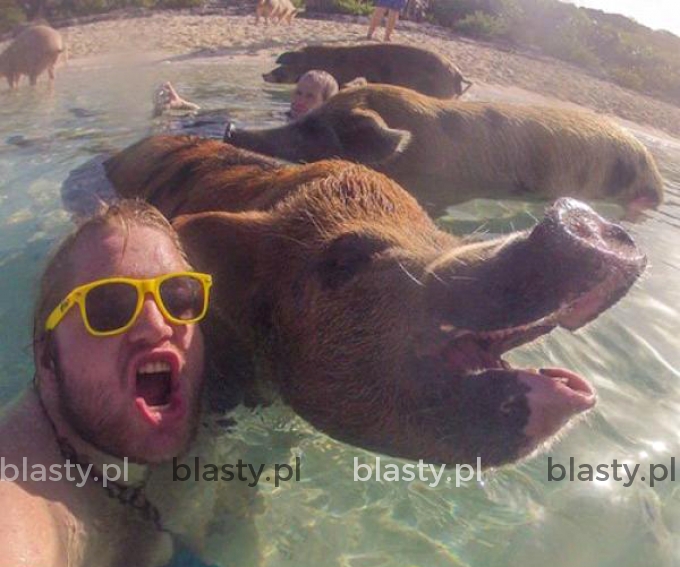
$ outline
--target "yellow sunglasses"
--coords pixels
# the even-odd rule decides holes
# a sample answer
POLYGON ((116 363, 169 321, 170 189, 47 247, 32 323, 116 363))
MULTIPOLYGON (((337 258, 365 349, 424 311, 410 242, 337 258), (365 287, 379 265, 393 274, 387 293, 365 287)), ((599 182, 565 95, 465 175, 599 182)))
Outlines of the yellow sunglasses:
POLYGON ((168 322, 179 325, 191 324, 201 320, 207 312, 212 278, 208 274, 193 272, 176 272, 149 279, 139 279, 120 277, 105 278, 82 285, 72 290, 48 316, 45 327, 47 331, 53 330, 76 303, 80 308, 81 317, 88 332, 94 336, 104 337, 123 333, 133 326, 142 309, 146 294, 151 293, 159 309, 168 322))

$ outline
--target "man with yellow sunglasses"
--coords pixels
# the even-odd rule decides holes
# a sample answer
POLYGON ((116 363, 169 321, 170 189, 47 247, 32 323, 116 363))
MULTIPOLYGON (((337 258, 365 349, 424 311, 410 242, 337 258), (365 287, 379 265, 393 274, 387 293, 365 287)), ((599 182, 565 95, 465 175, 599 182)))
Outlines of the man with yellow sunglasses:
POLYGON ((192 271, 173 229, 155 208, 137 201, 122 201, 85 222, 59 246, 44 272, 34 318, 34 355, 36 370, 34 385, 0 418, 0 504, 6 512, 0 521, 0 567, 21 565, 38 566, 75 566, 162 565, 169 560, 173 548, 157 508, 145 497, 145 481, 154 467, 186 452, 198 427, 204 368, 204 339, 197 323, 206 315, 212 277, 192 271))

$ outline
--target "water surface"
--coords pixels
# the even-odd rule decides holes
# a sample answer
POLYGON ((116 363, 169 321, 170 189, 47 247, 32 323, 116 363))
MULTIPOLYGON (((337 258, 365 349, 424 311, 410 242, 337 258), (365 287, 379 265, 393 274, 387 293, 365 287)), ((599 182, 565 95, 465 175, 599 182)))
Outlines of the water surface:
MULTIPOLYGON (((334 441, 318 433, 281 408, 246 417, 234 435, 248 446, 249 458, 271 463, 290 458, 292 446, 302 458, 302 482, 261 487, 265 507, 254 519, 265 566, 330 567, 489 566, 556 567, 611 566, 626 567, 680 565, 680 471, 676 465, 676 481, 635 482, 628 488, 621 482, 548 482, 548 457, 559 463, 611 464, 613 459, 647 468, 650 463, 670 465, 672 456, 680 461, 680 285, 680 141, 637 127, 635 132, 656 156, 666 183, 667 202, 642 223, 627 226, 649 258, 648 272, 623 301, 593 324, 575 334, 559 330, 537 344, 521 348, 510 355, 510 362, 523 367, 564 366, 588 377, 599 390, 599 406, 546 453, 519 465, 484 474, 482 482, 432 487, 420 481, 392 483, 353 482, 353 457, 369 463, 376 456, 334 441)), ((70 171, 104 150, 120 148, 168 124, 151 121, 151 87, 170 79, 184 96, 209 110, 226 109, 238 125, 266 125, 281 122, 290 88, 263 84, 259 77, 272 63, 255 57, 237 56, 120 68, 117 62, 102 60, 81 61, 61 69, 55 93, 47 97, 44 85, 16 93, 0 92, 0 390, 0 403, 8 400, 30 381, 33 372, 30 347, 31 309, 39 274, 50 246, 70 227, 69 215, 61 208, 60 186, 70 171)), ((533 225, 544 205, 509 202, 477 201, 451 208, 441 224, 458 233, 480 232, 503 233, 533 225)), ((246 533, 238 544, 220 553, 225 564, 249 565, 238 553, 256 540, 246 533)), ((601 206, 604 214, 618 214, 615 206, 601 206)))

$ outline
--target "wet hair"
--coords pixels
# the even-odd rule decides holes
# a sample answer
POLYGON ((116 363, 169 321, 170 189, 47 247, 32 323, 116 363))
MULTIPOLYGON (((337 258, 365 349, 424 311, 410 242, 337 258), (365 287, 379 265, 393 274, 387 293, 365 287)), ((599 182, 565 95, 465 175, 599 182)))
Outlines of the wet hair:
POLYGON ((298 84, 304 80, 308 80, 321 87, 322 98, 324 102, 337 93, 339 89, 336 79, 330 74, 322 70, 310 70, 303 74, 298 81, 298 84))
MULTIPOLYGON (((74 252, 82 238, 93 238, 96 233, 112 227, 119 227, 127 236, 131 227, 148 227, 153 228, 169 237, 186 261, 186 255, 176 232, 166 218, 152 205, 137 199, 127 199, 108 205, 103 205, 99 210, 79 224, 74 230, 63 239, 49 258, 40 280, 38 296, 34 309, 33 326, 34 355, 39 342, 47 340, 43 354, 49 357, 53 348, 49 339, 50 332, 45 331, 45 324, 49 314, 71 289, 74 269, 74 252)), ((44 364, 48 361, 36 361, 36 365, 40 362, 44 364)))

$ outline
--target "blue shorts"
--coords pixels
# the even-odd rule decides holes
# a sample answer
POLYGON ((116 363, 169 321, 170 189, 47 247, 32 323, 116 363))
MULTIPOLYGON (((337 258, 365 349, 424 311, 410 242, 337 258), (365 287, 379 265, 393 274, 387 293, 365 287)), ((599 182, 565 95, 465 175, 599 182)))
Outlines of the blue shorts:
POLYGON ((379 7, 386 8, 392 10, 399 11, 403 10, 409 0, 375 0, 374 5, 375 7, 379 7))

